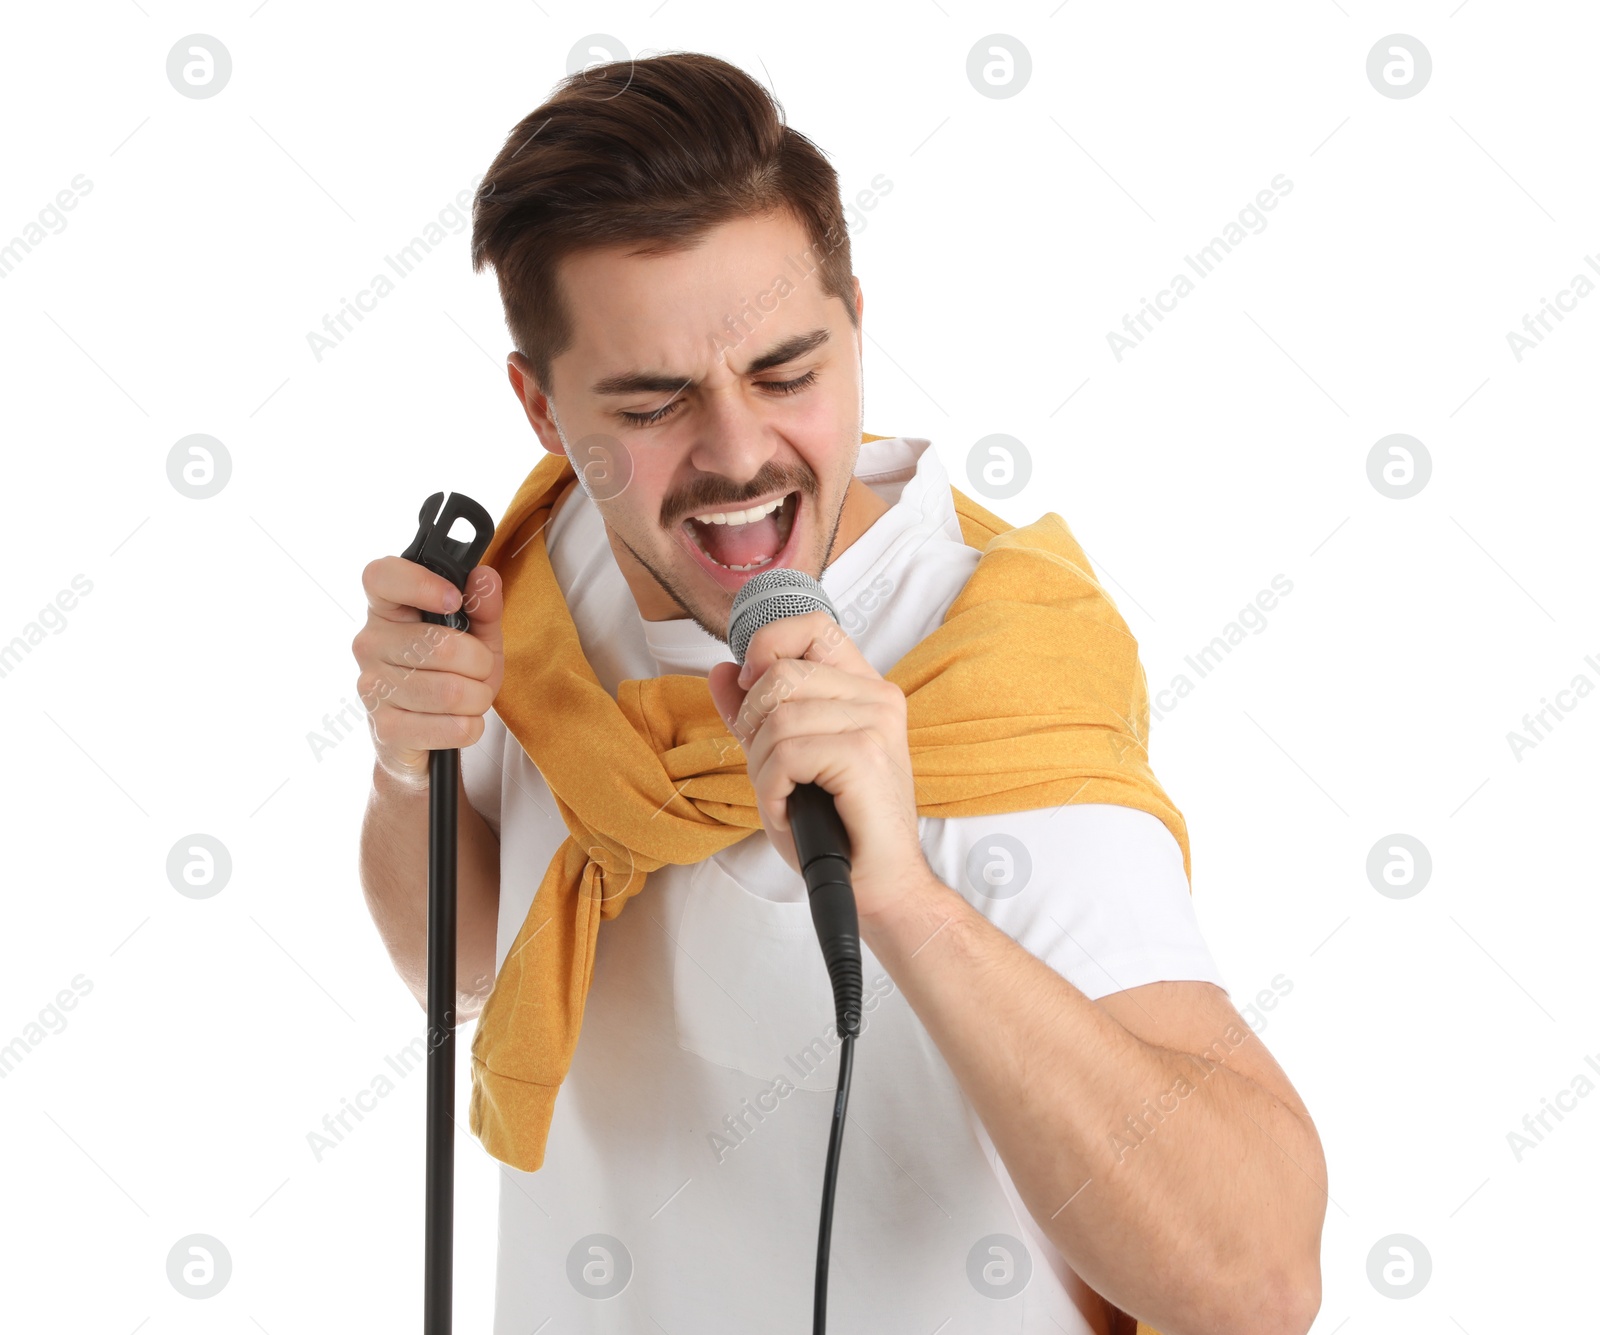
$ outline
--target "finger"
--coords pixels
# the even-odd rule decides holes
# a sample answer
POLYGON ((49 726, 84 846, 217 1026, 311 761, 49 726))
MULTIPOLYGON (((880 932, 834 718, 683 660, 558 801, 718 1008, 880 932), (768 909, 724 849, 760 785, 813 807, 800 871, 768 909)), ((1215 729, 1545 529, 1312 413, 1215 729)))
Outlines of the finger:
POLYGON ((377 744, 389 751, 408 750, 423 751, 456 749, 470 746, 480 739, 484 730, 484 718, 477 716, 424 713, 409 711, 390 704, 384 704, 369 715, 372 733, 377 744))
MULTIPOLYGON (((363 666, 384 665, 397 669, 454 672, 481 680, 489 679, 495 666, 495 653, 483 640, 467 632, 430 623, 394 624, 380 622, 357 635, 366 651, 363 666)), ((358 649, 357 656, 362 659, 362 650, 358 649)))
POLYGON ((826 664, 855 675, 875 678, 879 675, 835 620, 822 610, 768 622, 755 632, 748 644, 740 682, 748 688, 781 659, 806 660, 826 664))
POLYGON ((750 768, 752 787, 765 828, 788 832, 787 798, 798 784, 816 783, 839 801, 841 818, 845 817, 846 785, 852 778, 869 789, 899 780, 896 768, 876 739, 854 730, 837 735, 807 735, 790 737, 773 746, 759 766, 752 762, 750 768))
POLYGON ((736 725, 738 717, 747 693, 737 683, 739 664, 728 661, 712 665, 707 680, 711 696, 720 716, 731 731, 736 725))
POLYGON ((415 621, 420 619, 419 611, 448 612, 461 606, 461 595, 451 581, 416 563, 397 556, 384 556, 369 562, 362 572, 362 582, 370 610, 378 616, 390 621, 415 621))
POLYGON ((887 749, 887 737, 894 720, 885 702, 871 701, 852 697, 812 700, 788 700, 769 717, 754 736, 742 744, 752 773, 766 763, 774 748, 790 738, 806 736, 831 736, 860 731, 870 734, 879 746, 887 749))
POLYGON ((904 700, 903 690, 877 676, 867 679, 833 666, 807 660, 781 659, 746 692, 737 719, 744 735, 755 734, 780 704, 801 700, 833 699, 842 701, 857 700, 865 707, 880 707, 904 700))
POLYGON ((419 670, 399 673, 364 672, 358 682, 358 691, 369 712, 383 703, 416 713, 480 716, 492 706, 494 693, 487 682, 449 672, 419 670))
POLYGON ((502 618, 504 607, 502 580, 498 571, 488 566, 479 566, 472 571, 465 587, 462 607, 470 621, 472 635, 477 638, 496 656, 503 654, 502 618))

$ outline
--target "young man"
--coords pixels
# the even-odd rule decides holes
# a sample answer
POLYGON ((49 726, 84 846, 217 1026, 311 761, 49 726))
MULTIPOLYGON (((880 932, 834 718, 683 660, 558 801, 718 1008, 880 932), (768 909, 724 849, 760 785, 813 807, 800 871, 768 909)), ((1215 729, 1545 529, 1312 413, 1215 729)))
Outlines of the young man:
POLYGON ((427 750, 462 745, 459 1016, 476 1016, 471 1128, 503 1163, 495 1330, 724 1331, 801 1327, 811 1306, 819 1195, 839 1060, 833 1008, 784 812, 797 782, 832 791, 850 839, 867 990, 835 1205, 829 1311, 839 1330, 1104 1333, 1134 1315, 1165 1334, 1306 1332, 1318 1308, 1326 1175, 1316 1131, 1290 1083, 1228 999, 1190 907, 1185 827, 1144 763, 1146 701, 1134 643, 1056 515, 1016 531, 954 492, 928 441, 862 433, 861 287, 852 274, 835 173, 752 79, 720 60, 684 53, 589 69, 517 126, 478 189, 473 262, 495 267, 514 343, 508 379, 547 456, 518 491, 466 593, 472 632, 436 632, 417 666, 418 609, 453 606, 447 582, 392 556, 363 573, 372 613, 354 645, 378 753, 363 840, 363 886, 397 969, 424 999, 427 750), (732 597, 754 570, 778 564, 818 575, 841 617, 791 616, 757 632, 742 675, 724 640, 732 597))

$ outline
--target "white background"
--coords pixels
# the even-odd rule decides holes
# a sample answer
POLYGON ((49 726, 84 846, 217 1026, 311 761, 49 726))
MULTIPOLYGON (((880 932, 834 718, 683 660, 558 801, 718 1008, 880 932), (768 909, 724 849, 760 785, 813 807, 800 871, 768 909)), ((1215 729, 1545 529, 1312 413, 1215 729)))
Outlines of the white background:
MULTIPOLYGON (((505 381, 506 335, 492 275, 471 273, 465 222, 320 362, 306 339, 484 171, 511 127, 551 91, 580 37, 605 32, 635 56, 691 48, 728 58, 774 89, 793 124, 829 151, 847 199, 882 173, 893 185, 852 236, 865 303, 866 430, 929 437, 961 487, 972 443, 1005 432, 1030 451, 1031 484, 992 507, 1014 523, 1056 510, 1080 539, 1137 638, 1153 694, 1280 573, 1294 586, 1245 643, 1152 726, 1152 765, 1190 824, 1197 912, 1239 1006, 1281 973, 1294 984, 1261 1032, 1315 1115, 1331 1169, 1318 1332, 1535 1330, 1588 1309, 1600 1097, 1583 1097, 1519 1163, 1506 1138, 1600 1054, 1595 1000, 1594 694, 1518 759, 1506 736, 1596 659, 1594 382, 1600 297, 1585 299, 1519 362, 1505 336, 1600 254, 1593 148, 1600 21, 1580 3, 953 4, 744 4, 192 5, 9 5, 0 68, 5 137, 0 243, 21 233, 79 173, 93 189, 0 280, 8 570, 0 585, 0 644, 82 574, 93 588, 0 682, 9 763, 0 1045, 20 1036, 79 974, 93 989, 0 1079, 7 1327, 127 1332, 415 1329, 421 1302, 424 1077, 414 1073, 318 1162, 306 1139, 423 1029, 365 911, 355 864, 371 747, 362 731, 316 757, 306 736, 357 695, 350 643, 364 613, 361 566, 409 542, 424 495, 461 489, 499 515, 540 451, 505 381), (1119 362, 1106 339, 1281 172, 1294 188, 1223 264, 1119 362), (1368 50, 1390 33, 1411 34, 1432 52, 1432 80, 1414 98, 1381 97, 1365 74, 1368 50), (168 1251, 191 1232, 221 1239, 234 1268, 221 1294, 195 1302, 167 1281, 168 1251), (1033 75, 1014 98, 980 97, 965 75, 969 49, 995 31, 1027 46, 1033 75), (212 899, 179 896, 165 874, 169 849, 199 831, 227 846, 233 875, 212 899), (189 500, 167 481, 168 451, 192 432, 224 442, 233 475, 213 499, 189 500), (214 98, 180 97, 165 75, 168 50, 194 32, 226 45, 233 75, 214 98), (1368 1251, 1394 1232, 1421 1240, 1434 1268, 1420 1295, 1397 1301, 1368 1282, 1368 1251), (1368 452, 1391 432, 1423 441, 1433 472, 1419 495, 1396 501, 1368 481, 1368 452), (1367 878, 1368 851, 1398 831, 1427 846, 1434 870, 1420 894, 1392 900, 1367 878)), ((457 1326, 487 1330, 493 1294, 495 1165, 464 1130, 470 1024, 458 1034, 457 1326)))

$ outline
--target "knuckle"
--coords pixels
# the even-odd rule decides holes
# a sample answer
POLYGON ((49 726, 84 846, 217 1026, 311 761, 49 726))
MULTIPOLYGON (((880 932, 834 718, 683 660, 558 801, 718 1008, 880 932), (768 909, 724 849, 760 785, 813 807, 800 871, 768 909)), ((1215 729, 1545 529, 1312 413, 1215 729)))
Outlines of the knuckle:
POLYGON ((492 704, 492 697, 485 683, 475 678, 463 678, 463 713, 480 718, 485 714, 492 704))
POLYGON ((838 622, 828 618, 826 623, 821 629, 816 637, 817 641, 829 655, 843 644, 847 638, 845 631, 838 622))
POLYGON ((420 623, 423 628, 410 635, 404 647, 397 655, 397 660, 409 668, 416 669, 435 657, 437 653, 436 638, 430 633, 433 628, 425 623, 420 623))
POLYGON ((458 634, 450 628, 429 622, 420 622, 419 627, 420 651, 426 658, 439 660, 449 653, 452 638, 458 634))
POLYGON ((380 699, 386 692, 386 682, 379 672, 369 668, 360 673, 356 682, 358 695, 370 713, 375 708, 373 701, 380 699))
POLYGON ((446 674, 441 677, 438 688, 440 702, 445 712, 452 714, 463 714, 466 701, 466 693, 467 681, 456 674, 446 674))
POLYGON ((808 674, 807 670, 802 667, 797 660, 785 659, 779 661, 772 670, 772 681, 769 691, 776 703, 790 698, 796 694, 808 674))
POLYGON ((761 723, 761 730, 765 738, 773 745, 794 736, 793 724, 794 714, 793 710, 785 710, 776 705, 761 723))

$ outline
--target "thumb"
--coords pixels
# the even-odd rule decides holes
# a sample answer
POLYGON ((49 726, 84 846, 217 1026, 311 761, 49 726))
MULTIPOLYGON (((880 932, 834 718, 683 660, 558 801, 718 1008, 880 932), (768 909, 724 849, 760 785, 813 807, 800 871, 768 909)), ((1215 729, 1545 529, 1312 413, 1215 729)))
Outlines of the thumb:
POLYGON ((713 701, 720 715, 731 731, 748 692, 738 686, 739 664, 731 662, 721 662, 713 665, 708 676, 708 684, 713 701))
POLYGON ((471 622, 471 634, 485 644, 498 659, 503 656, 502 618, 503 614, 503 585, 498 571, 488 565, 474 568, 464 588, 462 608, 471 622))

